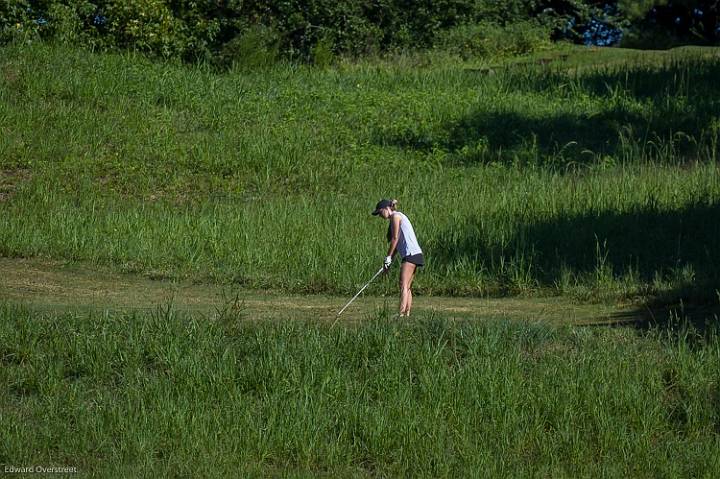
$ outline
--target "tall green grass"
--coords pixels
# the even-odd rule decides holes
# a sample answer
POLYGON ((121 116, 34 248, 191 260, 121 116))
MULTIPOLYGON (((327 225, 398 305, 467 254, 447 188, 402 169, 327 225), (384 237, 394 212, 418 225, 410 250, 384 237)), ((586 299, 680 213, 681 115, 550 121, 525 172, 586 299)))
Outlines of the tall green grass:
POLYGON ((6 304, 0 308, 0 418, 0 465, 76 466, 80 473, 99 477, 132 475, 151 470, 162 475, 216 477, 235 475, 423 476, 556 477, 711 477, 720 472, 718 430, 720 424, 717 373, 720 363, 717 336, 696 337, 691 331, 639 333, 629 329, 558 329, 536 324, 489 320, 472 322, 429 316, 405 322, 390 321, 384 313, 355 326, 330 328, 329 324, 290 321, 258 323, 242 316, 187 317, 162 307, 154 314, 40 314, 6 304))
POLYGON ((5 173, 0 219, 0 255, 37 256, 96 263, 159 277, 180 276, 296 291, 348 293, 373 272, 383 254, 384 224, 367 215, 379 197, 395 197, 413 221, 429 261, 416 286, 426 293, 463 294, 573 293, 585 298, 635 296, 694 287, 713 294, 718 281, 720 218, 717 158, 719 126, 716 92, 720 61, 713 49, 662 55, 603 56, 595 66, 586 52, 550 63, 510 63, 479 69, 447 61, 426 67, 380 63, 343 64, 329 69, 282 65, 268 71, 216 74, 203 68, 154 63, 134 55, 98 55, 63 48, 35 45, 5 47, 0 62, 0 167, 5 173))
MULTIPOLYGON (((717 224, 707 222, 718 213, 714 206, 720 187, 717 171, 712 165, 685 172, 677 169, 645 168, 623 175, 615 171, 578 178, 538 171, 480 170, 462 175, 443 173, 425 176, 428 183, 404 196, 430 263, 417 282, 421 291, 454 294, 531 292, 545 287, 564 292, 578 291, 582 285, 609 296, 640 292, 644 283, 662 289, 684 265, 693 277, 711 276, 717 261, 715 249, 717 224), (463 195, 473 201, 458 199, 457 188, 464 187, 463 195)), ((204 200, 196 204, 171 205, 130 199, 120 203, 80 190, 75 198, 38 188, 32 193, 21 194, 5 206, 0 222, 0 252, 7 256, 42 256, 114 265, 127 272, 143 272, 158 277, 181 275, 203 280, 232 281, 249 286, 309 292, 332 291, 350 292, 375 266, 384 249, 385 224, 369 215, 360 198, 336 197, 325 193, 313 198, 298 196, 242 202, 204 200)))

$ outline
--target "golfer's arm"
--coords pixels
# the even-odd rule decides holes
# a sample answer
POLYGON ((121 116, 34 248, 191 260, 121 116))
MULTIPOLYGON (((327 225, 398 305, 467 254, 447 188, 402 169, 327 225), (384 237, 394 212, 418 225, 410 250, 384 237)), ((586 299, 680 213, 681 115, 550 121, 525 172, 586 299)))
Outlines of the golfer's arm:
POLYGON ((392 217, 391 239, 390 244, 387 255, 388 256, 393 257, 396 252, 397 245, 399 240, 399 234, 400 218, 396 216, 392 217))

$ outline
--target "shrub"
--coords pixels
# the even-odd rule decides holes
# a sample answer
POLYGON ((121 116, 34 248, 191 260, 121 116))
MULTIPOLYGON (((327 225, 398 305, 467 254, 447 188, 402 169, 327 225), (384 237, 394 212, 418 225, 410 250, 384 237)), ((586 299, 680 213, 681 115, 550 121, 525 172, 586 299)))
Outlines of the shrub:
POLYGON ((260 25, 255 25, 250 27, 242 33, 226 43, 216 58, 216 66, 227 69, 244 69, 265 68, 275 63, 279 55, 279 36, 274 29, 260 25))
POLYGON ((334 42, 330 36, 325 36, 318 41, 313 47, 311 51, 311 55, 313 64, 319 67, 326 67, 332 64, 334 60, 334 55, 333 50, 334 42))
POLYGON ((550 44, 550 29, 536 22, 527 21, 507 25, 503 27, 490 23, 481 23, 469 25, 462 25, 441 33, 436 37, 435 47, 458 55, 465 59, 476 57, 483 57, 487 58, 526 54, 547 48, 550 44))
POLYGON ((187 46, 187 42, 185 25, 175 17, 163 0, 111 0, 106 3, 103 10, 103 14, 107 19, 107 31, 112 40, 113 45, 119 47, 128 47, 142 51, 155 53, 167 57, 177 57, 183 54, 187 46))
POLYGON ((84 19, 89 17, 95 12, 95 6, 86 2, 76 2, 74 6, 57 3, 50 5, 47 11, 47 19, 46 28, 44 32, 45 36, 51 37, 55 40, 65 43, 73 43, 82 42, 86 43, 90 40, 91 32, 85 29, 85 23, 84 19))
POLYGON ((0 43, 6 43, 31 37, 36 36, 41 26, 37 23, 32 21, 32 11, 29 2, 21 0, 0 0, 0 43))

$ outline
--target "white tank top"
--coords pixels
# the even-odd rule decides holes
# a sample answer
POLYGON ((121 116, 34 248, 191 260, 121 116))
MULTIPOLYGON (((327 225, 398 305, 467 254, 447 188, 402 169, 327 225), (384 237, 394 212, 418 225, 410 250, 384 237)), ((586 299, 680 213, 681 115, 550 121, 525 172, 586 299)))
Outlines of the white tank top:
POLYGON ((417 240, 413 227, 407 216, 400 212, 394 212, 393 216, 398 215, 401 217, 399 236, 397 247, 397 251, 401 258, 408 256, 422 253, 422 251, 417 240))

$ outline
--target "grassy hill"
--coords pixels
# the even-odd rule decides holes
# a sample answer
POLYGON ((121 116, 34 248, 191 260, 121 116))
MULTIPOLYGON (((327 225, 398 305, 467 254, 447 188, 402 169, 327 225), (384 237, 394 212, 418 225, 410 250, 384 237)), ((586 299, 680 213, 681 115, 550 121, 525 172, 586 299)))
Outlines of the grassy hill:
POLYGON ((286 64, 255 72, 214 73, 204 68, 152 62, 134 54, 95 54, 57 46, 3 46, 0 59, 0 256, 41 257, 103 265, 156 277, 180 277, 289 291, 347 293, 377 268, 383 254, 385 225, 368 214, 379 197, 399 198, 401 210, 412 218, 429 262, 416 284, 422 293, 460 295, 569 294, 588 299, 695 293, 713 297, 720 269, 720 176, 718 166, 720 49, 700 48, 658 52, 570 49, 498 64, 460 63, 438 58, 410 57, 342 64, 326 69, 286 64))

